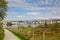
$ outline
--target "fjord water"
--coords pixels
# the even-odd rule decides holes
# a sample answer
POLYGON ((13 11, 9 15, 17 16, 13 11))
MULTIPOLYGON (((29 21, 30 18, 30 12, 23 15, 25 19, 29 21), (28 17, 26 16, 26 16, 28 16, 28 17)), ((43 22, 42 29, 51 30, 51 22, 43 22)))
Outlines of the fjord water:
MULTIPOLYGON (((14 24, 16 25, 6 26, 8 25, 3 25, 3 28, 9 27, 7 28, 16 28, 21 27, 22 24, 22 26, 27 27, 28 27, 29 24, 23 23, 20 25, 14 24)), ((39 25, 37 24, 38 25, 33 24, 30 25, 33 27, 35 27, 39 25)))

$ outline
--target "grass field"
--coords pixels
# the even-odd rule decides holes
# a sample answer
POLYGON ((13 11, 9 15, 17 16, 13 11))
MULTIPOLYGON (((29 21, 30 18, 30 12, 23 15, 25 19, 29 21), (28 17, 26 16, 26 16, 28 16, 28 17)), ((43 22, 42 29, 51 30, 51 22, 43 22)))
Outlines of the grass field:
MULTIPOLYGON (((42 28, 35 28, 34 30, 33 28, 29 28, 29 27, 26 28, 26 27, 25 28, 19 28, 19 29, 9 28, 10 31, 13 31, 15 35, 18 35, 20 38, 22 38, 23 40, 26 40, 23 37, 28 38, 29 40, 43 40, 43 34, 42 33, 43 31, 39 31, 42 30, 42 28), (33 31, 34 31, 34 34, 33 31)), ((56 32, 55 31, 46 31, 46 33, 45 33, 45 40, 60 40, 60 31, 56 32)), ((43 29, 44 29, 44 28, 43 29)), ((60 30, 60 29, 59 29, 60 30)))
MULTIPOLYGON (((19 36, 20 38, 28 38, 30 40, 60 40, 60 22, 59 24, 55 23, 54 24, 44 25, 44 27, 41 26, 41 25, 34 28, 30 26, 27 27, 21 26, 17 28, 10 28, 8 29, 14 33, 14 34, 19 36)), ((24 40, 26 39, 22 39, 24 40)))

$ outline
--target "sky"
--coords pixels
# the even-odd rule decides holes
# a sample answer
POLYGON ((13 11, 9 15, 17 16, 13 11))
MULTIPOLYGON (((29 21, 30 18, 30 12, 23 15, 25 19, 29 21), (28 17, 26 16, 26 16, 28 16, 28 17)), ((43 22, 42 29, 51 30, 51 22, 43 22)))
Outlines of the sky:
POLYGON ((48 19, 55 18, 60 19, 60 0, 5 0, 8 2, 7 6, 8 4, 8 8, 6 13, 7 13, 6 19, 5 17, 4 20, 12 20, 16 21, 25 20, 33 20, 44 19, 48 19))

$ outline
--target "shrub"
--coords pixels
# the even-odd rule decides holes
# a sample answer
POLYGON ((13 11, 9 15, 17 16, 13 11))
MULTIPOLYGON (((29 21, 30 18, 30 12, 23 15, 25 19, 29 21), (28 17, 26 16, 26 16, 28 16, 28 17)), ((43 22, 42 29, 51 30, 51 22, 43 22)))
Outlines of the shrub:
POLYGON ((11 26, 13 24, 11 22, 7 22, 7 26, 11 26))
POLYGON ((2 25, 0 25, 0 40, 3 40, 4 38, 4 31, 2 27, 2 25))

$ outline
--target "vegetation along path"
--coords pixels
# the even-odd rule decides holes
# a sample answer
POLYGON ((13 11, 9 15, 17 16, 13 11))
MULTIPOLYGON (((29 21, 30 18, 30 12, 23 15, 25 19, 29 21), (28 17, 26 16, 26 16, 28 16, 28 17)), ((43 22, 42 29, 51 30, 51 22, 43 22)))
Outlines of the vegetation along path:
POLYGON ((5 36, 4 40, 21 40, 17 37, 12 33, 6 29, 4 29, 5 31, 5 36))

